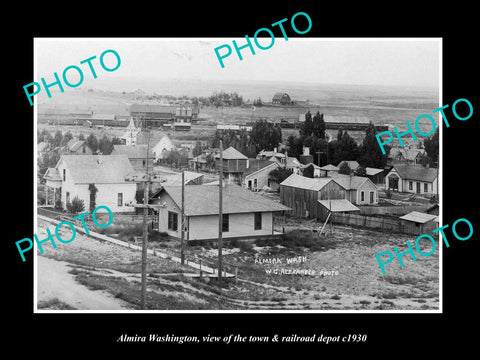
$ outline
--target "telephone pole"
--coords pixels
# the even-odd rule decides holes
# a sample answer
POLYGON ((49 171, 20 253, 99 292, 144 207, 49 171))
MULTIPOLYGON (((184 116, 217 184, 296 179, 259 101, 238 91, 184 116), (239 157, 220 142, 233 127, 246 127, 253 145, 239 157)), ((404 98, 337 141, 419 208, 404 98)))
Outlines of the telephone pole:
POLYGON ((223 169, 223 143, 220 139, 219 146, 220 155, 219 170, 220 174, 219 175, 219 223, 218 246, 218 283, 220 287, 222 283, 222 247, 223 233, 222 235, 223 227, 223 169))
POLYGON ((144 196, 143 203, 144 207, 143 222, 143 229, 142 252, 141 280, 141 308, 143 311, 146 307, 146 288, 147 260, 147 252, 148 230, 148 207, 149 187, 150 179, 148 169, 149 144, 150 138, 150 133, 147 129, 148 135, 147 145, 146 164, 146 170, 144 186, 144 196))
POLYGON ((182 192, 181 207, 181 263, 183 266, 185 259, 184 247, 185 241, 185 233, 184 229, 185 217, 185 198, 184 171, 182 171, 182 189, 181 194, 182 192))

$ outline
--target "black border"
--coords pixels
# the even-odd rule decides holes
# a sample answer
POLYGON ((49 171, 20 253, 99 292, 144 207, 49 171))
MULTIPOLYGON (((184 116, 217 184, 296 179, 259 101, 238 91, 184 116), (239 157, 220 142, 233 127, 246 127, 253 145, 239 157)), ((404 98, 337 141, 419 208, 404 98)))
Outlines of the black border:
MULTIPOLYGON (((38 351, 51 351, 50 347, 68 345, 72 352, 94 354, 103 349, 125 351, 129 349, 158 351, 158 356, 165 356, 164 348, 176 351, 206 349, 210 351, 251 348, 251 344, 174 345, 141 343, 125 344, 116 343, 116 339, 123 333, 142 335, 152 333, 202 336, 208 334, 222 336, 230 334, 255 335, 310 335, 314 333, 328 335, 356 333, 369 335, 366 344, 270 344, 254 347, 274 352, 288 347, 325 354, 329 349, 337 353, 344 349, 376 355, 381 347, 387 350, 382 356, 401 351, 406 355, 423 352, 431 355, 433 350, 461 345, 463 351, 474 344, 474 332, 467 327, 475 309, 475 263, 478 229, 470 240, 463 242, 452 240, 448 249, 444 247, 443 269, 444 314, 149 314, 33 314, 33 259, 31 254, 23 264, 13 242, 33 234, 33 110, 26 101, 22 86, 33 80, 33 37, 196 37, 231 37, 254 33, 257 29, 301 11, 308 13, 314 23, 307 37, 443 37, 443 104, 451 104, 459 98, 468 98, 474 106, 474 116, 466 122, 452 120, 448 129, 444 128, 443 144, 443 224, 452 224, 457 218, 466 217, 478 228, 478 216, 471 206, 476 202, 476 153, 474 149, 479 105, 475 84, 478 77, 474 9, 463 3, 423 8, 418 4, 386 3, 379 8, 373 4, 339 4, 336 8, 320 3, 303 6, 298 2, 287 4, 277 3, 266 4, 224 3, 184 4, 175 9, 166 4, 117 4, 105 10, 85 4, 70 11, 65 8, 25 9, 18 19, 20 30, 3 29, 8 37, 7 46, 15 52, 7 57, 8 65, 4 67, 8 83, 5 91, 7 115, 3 120, 5 125, 4 207, 8 209, 4 230, 4 258, 8 267, 3 277, 7 280, 4 296, 4 311, 9 315, 6 344, 14 349, 29 347, 38 351)), ((311 356, 304 352, 299 356, 311 356)))

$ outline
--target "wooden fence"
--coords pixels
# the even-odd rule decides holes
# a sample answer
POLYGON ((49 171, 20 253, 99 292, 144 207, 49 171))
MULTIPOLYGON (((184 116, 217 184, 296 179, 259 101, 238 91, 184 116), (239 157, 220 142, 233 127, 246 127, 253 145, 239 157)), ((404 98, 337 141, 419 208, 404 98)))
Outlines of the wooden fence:
POLYGON ((358 206, 360 210, 360 214, 365 215, 397 215, 401 216, 413 211, 424 212, 432 205, 430 204, 423 204, 421 205, 412 205, 390 206, 358 206))
POLYGON ((377 217, 354 214, 342 213, 333 213, 331 220, 333 223, 363 227, 375 229, 383 229, 383 230, 415 235, 427 234, 431 234, 432 230, 438 227, 436 222, 431 221, 425 224, 418 224, 411 222, 403 221, 400 219, 394 219, 383 217, 377 217))

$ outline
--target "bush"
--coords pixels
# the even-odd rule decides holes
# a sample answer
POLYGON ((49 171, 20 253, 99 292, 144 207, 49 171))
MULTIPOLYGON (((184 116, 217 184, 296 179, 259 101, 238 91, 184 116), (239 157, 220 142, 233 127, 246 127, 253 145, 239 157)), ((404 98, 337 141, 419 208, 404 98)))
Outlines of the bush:
POLYGON ((71 203, 69 202, 67 202, 66 206, 69 213, 73 213, 75 214, 81 212, 85 210, 84 203, 85 202, 77 197, 79 196, 75 196, 71 203))
POLYGON ((149 235, 149 240, 154 241, 167 241, 169 240, 169 236, 167 232, 152 231, 149 235))
POLYGON ((55 209, 59 210, 63 210, 63 206, 61 200, 62 199, 57 199, 55 202, 55 209))
POLYGON ((390 189, 387 189, 385 192, 387 199, 391 199, 392 197, 392 193, 390 189))
POLYGON ((249 242, 245 241, 241 241, 238 243, 238 247, 239 247, 241 251, 248 252, 252 251, 253 249, 253 245, 249 242))
POLYGON ((38 192, 37 195, 37 205, 45 205, 46 201, 45 195, 42 191, 42 193, 38 192))

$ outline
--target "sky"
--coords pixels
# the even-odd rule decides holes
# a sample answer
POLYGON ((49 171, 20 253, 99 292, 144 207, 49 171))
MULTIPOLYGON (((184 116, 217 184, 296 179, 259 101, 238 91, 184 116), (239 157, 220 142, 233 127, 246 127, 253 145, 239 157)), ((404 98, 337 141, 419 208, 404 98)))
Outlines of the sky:
MULTIPOLYGON (((259 80, 270 81, 289 81, 328 84, 339 84, 395 86, 404 86, 437 89, 440 84, 439 75, 441 71, 441 38, 415 38, 411 39, 389 38, 289 38, 287 42, 283 37, 277 38, 270 49, 262 50, 255 46, 252 35, 251 39, 255 52, 254 56, 248 47, 240 51, 244 60, 239 59, 231 41, 235 39, 239 46, 246 44, 246 38, 72 38, 35 38, 35 55, 37 64, 36 81, 44 77, 47 83, 54 81, 53 72, 61 76, 65 68, 70 65, 78 65, 84 72, 84 84, 92 84, 93 79, 87 64, 80 65, 80 61, 94 56, 98 57, 92 61, 99 78, 106 79, 113 77, 121 78, 139 78, 156 80, 179 79, 245 81, 259 80), (121 56, 121 65, 116 71, 108 72, 102 70, 99 63, 100 55, 107 49, 114 49, 121 56), (213 48, 228 44, 232 49, 232 54, 224 59, 225 68, 221 67, 213 48)), ((116 65, 112 54, 107 54, 104 61, 111 66, 116 65)), ((271 42, 271 38, 259 38, 259 43, 265 47, 271 42)), ((70 82, 75 82, 75 71, 69 70, 70 82)), ((222 48, 220 54, 228 49, 222 48)))

